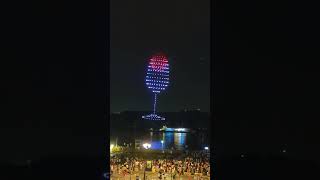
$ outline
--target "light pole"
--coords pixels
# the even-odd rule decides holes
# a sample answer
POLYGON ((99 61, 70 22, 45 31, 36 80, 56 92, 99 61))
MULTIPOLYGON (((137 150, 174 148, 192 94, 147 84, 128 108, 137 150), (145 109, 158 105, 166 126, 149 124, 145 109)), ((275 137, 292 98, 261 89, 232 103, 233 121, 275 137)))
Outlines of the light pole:
POLYGON ((162 147, 162 151, 164 154, 164 151, 163 146, 164 142, 165 141, 161 140, 162 147))

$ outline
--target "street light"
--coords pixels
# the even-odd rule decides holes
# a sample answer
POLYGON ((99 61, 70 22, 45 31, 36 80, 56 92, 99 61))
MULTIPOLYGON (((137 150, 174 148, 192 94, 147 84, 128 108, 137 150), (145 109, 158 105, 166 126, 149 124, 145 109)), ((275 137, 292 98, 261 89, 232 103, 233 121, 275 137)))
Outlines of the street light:
POLYGON ((162 148, 162 152, 164 152, 163 145, 164 145, 164 141, 162 140, 161 139, 162 148))

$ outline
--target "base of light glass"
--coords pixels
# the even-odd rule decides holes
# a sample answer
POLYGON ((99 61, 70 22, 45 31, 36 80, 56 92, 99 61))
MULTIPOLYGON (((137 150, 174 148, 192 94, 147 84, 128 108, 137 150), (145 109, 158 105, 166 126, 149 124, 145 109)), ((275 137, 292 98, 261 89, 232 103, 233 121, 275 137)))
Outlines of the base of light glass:
POLYGON ((141 117, 144 119, 149 120, 165 120, 165 118, 157 115, 158 114, 151 114, 147 115, 141 117))

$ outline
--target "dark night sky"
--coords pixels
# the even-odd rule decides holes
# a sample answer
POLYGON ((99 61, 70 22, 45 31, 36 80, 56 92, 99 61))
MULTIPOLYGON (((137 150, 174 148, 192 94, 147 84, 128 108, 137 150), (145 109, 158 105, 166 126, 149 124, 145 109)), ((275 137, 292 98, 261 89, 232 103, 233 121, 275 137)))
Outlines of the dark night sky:
POLYGON ((110 84, 111 112, 127 110, 151 110, 153 97, 151 92, 146 88, 144 81, 148 59, 152 54, 158 50, 164 50, 169 57, 169 61, 171 70, 170 75, 171 80, 168 90, 159 96, 158 111, 178 111, 185 108, 199 108, 203 111, 209 111, 210 107, 210 7, 209 0, 195 1, 190 0, 182 1, 148 1, 144 0, 140 1, 123 1, 111 0, 110 36, 111 38, 110 61, 111 75, 110 84))

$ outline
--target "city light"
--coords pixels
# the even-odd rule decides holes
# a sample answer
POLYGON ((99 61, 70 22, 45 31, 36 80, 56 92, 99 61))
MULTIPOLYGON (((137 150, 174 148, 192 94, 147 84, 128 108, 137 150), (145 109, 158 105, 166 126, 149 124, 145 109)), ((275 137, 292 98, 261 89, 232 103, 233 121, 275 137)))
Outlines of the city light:
POLYGON ((114 145, 112 144, 110 144, 110 150, 111 152, 114 147, 114 145))
POLYGON ((185 131, 185 128, 176 128, 175 130, 180 132, 181 131, 185 131))
POLYGON ((209 147, 204 147, 205 150, 209 150, 209 147))
POLYGON ((162 139, 161 141, 162 153, 164 153, 164 141, 162 139))
POLYGON ((151 144, 147 143, 144 143, 143 146, 145 149, 150 149, 151 148, 151 144))

